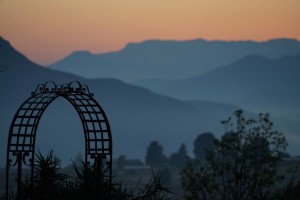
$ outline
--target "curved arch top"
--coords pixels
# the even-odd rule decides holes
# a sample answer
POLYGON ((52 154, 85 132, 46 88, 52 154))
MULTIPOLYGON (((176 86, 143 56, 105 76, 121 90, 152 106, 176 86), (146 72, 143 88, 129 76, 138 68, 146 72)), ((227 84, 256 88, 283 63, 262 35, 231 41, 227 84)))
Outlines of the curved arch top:
POLYGON ((75 81, 68 84, 57 85, 53 82, 47 82, 44 84, 39 84, 36 89, 31 95, 18 109, 12 121, 11 126, 9 131, 7 151, 7 176, 9 166, 13 166, 18 163, 22 162, 26 165, 32 165, 34 160, 35 142, 36 135, 39 122, 44 112, 51 103, 58 97, 62 97, 72 104, 78 113, 82 123, 85 141, 85 162, 89 164, 92 159, 96 163, 95 158, 105 159, 107 167, 111 177, 112 145, 112 138, 109 123, 106 115, 104 111, 97 101, 93 98, 93 94, 90 92, 88 87, 77 81, 75 81), (22 161, 17 158, 20 153, 22 154, 22 161), (29 157, 29 162, 26 162, 25 157, 29 157), (11 160, 15 156, 15 161, 11 160))
POLYGON ((70 102, 74 107, 79 115, 83 126, 85 139, 85 146, 87 155, 99 155, 107 156, 111 154, 112 150, 112 141, 110 127, 105 113, 97 101, 93 98, 93 94, 90 93, 88 87, 77 82, 72 82, 69 84, 61 85, 57 86, 54 82, 48 82, 45 84, 40 84, 32 95, 21 106, 16 113, 9 132, 9 152, 16 152, 20 151, 25 152, 30 152, 34 151, 36 133, 38 125, 43 113, 46 109, 57 97, 61 96, 70 102))

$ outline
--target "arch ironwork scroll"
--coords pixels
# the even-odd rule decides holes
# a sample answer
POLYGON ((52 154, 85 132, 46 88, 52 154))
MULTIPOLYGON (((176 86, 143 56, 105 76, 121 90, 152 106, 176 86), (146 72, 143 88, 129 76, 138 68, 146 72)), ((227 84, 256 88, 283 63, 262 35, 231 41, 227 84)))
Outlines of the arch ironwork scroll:
POLYGON ((97 169, 101 174, 100 178, 104 178, 109 181, 109 196, 111 191, 112 169, 112 138, 109 123, 106 115, 104 111, 97 101, 93 98, 93 94, 90 92, 88 87, 77 81, 61 85, 57 85, 51 81, 44 84, 39 84, 36 89, 31 95, 18 109, 12 121, 9 132, 7 150, 6 177, 6 196, 8 196, 9 184, 9 170, 11 166, 17 166, 18 170, 17 177, 17 197, 20 198, 21 194, 22 172, 22 166, 29 166, 31 170, 31 181, 33 180, 34 168, 35 144, 38 125, 41 118, 44 112, 51 103, 58 97, 62 97, 72 104, 79 115, 83 127, 85 142, 85 163, 97 169))

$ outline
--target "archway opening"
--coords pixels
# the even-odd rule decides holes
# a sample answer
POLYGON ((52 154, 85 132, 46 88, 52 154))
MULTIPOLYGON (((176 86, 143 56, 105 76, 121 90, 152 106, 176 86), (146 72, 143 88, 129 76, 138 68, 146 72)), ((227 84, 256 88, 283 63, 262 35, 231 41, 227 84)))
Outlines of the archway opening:
POLYGON ((84 130, 81 123, 80 118, 78 114, 74 108, 67 100, 62 97, 57 97, 48 107, 43 114, 39 123, 37 131, 36 140, 36 154, 39 150, 45 156, 50 150, 54 150, 54 155, 58 157, 61 161, 62 168, 71 164, 71 160, 74 160, 78 154, 81 154, 83 160, 84 151, 85 147, 84 140, 84 130))

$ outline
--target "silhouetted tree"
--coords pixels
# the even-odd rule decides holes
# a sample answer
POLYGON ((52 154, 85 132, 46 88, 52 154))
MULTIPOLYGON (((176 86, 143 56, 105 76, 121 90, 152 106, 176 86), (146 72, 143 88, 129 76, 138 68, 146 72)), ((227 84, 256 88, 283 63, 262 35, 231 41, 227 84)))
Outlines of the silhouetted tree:
POLYGON ((169 161, 170 165, 175 166, 179 168, 183 167, 186 161, 188 155, 187 154, 186 146, 183 144, 182 143, 177 153, 174 153, 170 156, 169 161))
POLYGON ((167 161, 167 159, 165 155, 163 153, 163 147, 157 142, 159 141, 152 141, 148 147, 146 154, 145 161, 146 164, 152 167, 160 167, 164 165, 167 161))
POLYGON ((205 159, 205 150, 213 150, 215 146, 214 143, 215 138, 213 134, 209 132, 206 132, 199 135, 198 136, 195 140, 194 143, 194 154, 197 159, 201 160, 205 159))
POLYGON ((277 172, 278 165, 282 158, 283 152, 286 148, 287 144, 283 134, 273 129, 273 125, 269 118, 269 114, 259 114, 258 120, 250 119, 246 120, 243 115, 242 111, 238 110, 234 114, 236 121, 230 117, 226 120, 222 122, 225 127, 225 133, 220 140, 215 141, 216 149, 206 151, 206 158, 205 162, 195 161, 191 161, 182 169, 182 184, 185 191, 185 196, 187 200, 207 199, 208 200, 214 199, 239 200, 274 199, 275 190, 282 178, 277 172))

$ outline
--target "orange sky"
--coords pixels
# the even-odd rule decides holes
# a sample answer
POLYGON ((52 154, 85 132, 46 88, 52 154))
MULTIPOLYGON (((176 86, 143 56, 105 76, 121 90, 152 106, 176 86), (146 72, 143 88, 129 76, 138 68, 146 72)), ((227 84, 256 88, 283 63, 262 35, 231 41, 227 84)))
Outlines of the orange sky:
POLYGON ((13 46, 37 63, 46 65, 56 61, 76 50, 89 50, 95 53, 114 51, 121 49, 129 42, 138 42, 149 39, 163 39, 186 40, 200 38, 211 40, 217 39, 226 40, 254 40, 261 41, 280 37, 300 39, 300 0, 49 0, 45 1, 39 0, 0 0, 0 35, 11 42, 13 46))

